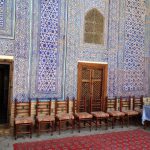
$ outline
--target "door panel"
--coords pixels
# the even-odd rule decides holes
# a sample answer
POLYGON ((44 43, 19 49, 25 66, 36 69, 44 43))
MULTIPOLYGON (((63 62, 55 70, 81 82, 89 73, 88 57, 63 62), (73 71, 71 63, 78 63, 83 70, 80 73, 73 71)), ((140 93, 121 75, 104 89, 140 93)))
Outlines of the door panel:
POLYGON ((102 76, 103 78, 102 74, 103 70, 101 69, 102 70, 98 69, 96 69, 92 71, 92 73, 93 71, 91 80, 92 84, 92 95, 91 95, 93 99, 96 99, 102 97, 102 79, 103 81, 102 76))
MULTIPOLYGON (((90 81, 91 72, 90 69, 84 67, 81 72, 82 73, 81 84, 81 91, 80 102, 81 103, 79 104, 84 103, 83 98, 86 97, 86 102, 88 106, 89 104, 90 90, 91 86, 90 81)), ((80 110, 84 110, 84 105, 81 106, 82 105, 80 105, 81 107, 80 106, 80 110)))
POLYGON ((102 82, 103 78, 102 80, 103 75, 101 74, 103 74, 103 70, 101 69, 93 69, 92 78, 91 80, 92 84, 92 93, 91 95, 92 99, 93 111, 98 111, 99 109, 100 106, 101 108, 101 104, 100 101, 101 103, 102 93, 102 82))

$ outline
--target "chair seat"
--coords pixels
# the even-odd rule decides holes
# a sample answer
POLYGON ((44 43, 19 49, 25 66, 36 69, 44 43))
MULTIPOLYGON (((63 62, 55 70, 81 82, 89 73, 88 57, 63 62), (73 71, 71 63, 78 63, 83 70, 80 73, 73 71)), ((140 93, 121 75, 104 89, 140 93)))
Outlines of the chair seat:
POLYGON ((77 113, 74 115, 80 119, 89 119, 94 117, 90 114, 86 112, 81 112, 77 113))
POLYGON ((66 113, 62 114, 58 114, 57 113, 56 118, 60 120, 65 120, 74 119, 74 118, 73 114, 69 113, 66 113))
POLYGON ((128 111, 123 111, 126 115, 130 116, 134 115, 138 115, 139 113, 139 112, 132 110, 126 110, 128 111))
POLYGON ((46 122, 50 121, 54 121, 55 120, 54 116, 47 115, 45 116, 37 116, 36 118, 38 122, 45 121, 46 122))
POLYGON ((136 111, 140 114, 142 114, 143 110, 144 109, 135 109, 135 111, 136 111))
POLYGON ((115 117, 125 116, 125 113, 118 111, 112 111, 107 113, 110 114, 108 115, 115 117))
POLYGON ((33 119, 30 117, 19 117, 21 116, 15 118, 15 124, 28 124, 33 123, 33 119))
POLYGON ((104 118, 109 117, 109 114, 101 111, 97 111, 99 112, 91 112, 92 115, 99 118, 104 118))

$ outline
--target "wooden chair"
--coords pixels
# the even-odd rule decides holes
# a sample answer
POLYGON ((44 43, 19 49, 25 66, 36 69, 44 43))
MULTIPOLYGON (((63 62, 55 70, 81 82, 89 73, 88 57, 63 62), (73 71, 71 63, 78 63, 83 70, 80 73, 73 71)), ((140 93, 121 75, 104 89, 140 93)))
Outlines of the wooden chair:
POLYGON ((33 119, 31 117, 31 100, 30 98, 28 102, 19 102, 17 101, 19 100, 15 99, 14 117, 14 135, 16 140, 17 136, 17 135, 22 134, 30 134, 30 138, 32 137, 33 123, 33 119))
POLYGON ((36 112, 36 122, 38 133, 39 135, 41 131, 42 132, 51 132, 51 135, 53 135, 54 126, 54 122, 55 120, 54 116, 51 115, 51 99, 50 99, 47 101, 40 101, 37 97, 36 112), (44 126, 44 130, 43 128, 44 126))
POLYGON ((144 103, 143 100, 143 96, 141 95, 142 96, 138 97, 133 96, 133 110, 138 112, 139 113, 138 118, 138 123, 141 124, 141 119, 143 111, 143 107, 144 103))
POLYGON ((124 120, 125 113, 121 112, 118 110, 117 109, 117 97, 113 98, 110 98, 106 97, 105 100, 105 113, 106 111, 109 115, 109 118, 112 120, 110 120, 112 124, 112 128, 114 128, 114 127, 116 120, 119 120, 123 128, 124 120))
POLYGON ((86 111, 86 100, 84 96, 83 101, 82 101, 81 100, 79 105, 79 101, 75 100, 75 98, 73 98, 73 111, 75 118, 75 123, 78 127, 78 130, 80 133, 81 123, 83 123, 83 127, 88 127, 86 126, 90 127, 90 132, 91 130, 92 121, 93 117, 92 114, 91 114, 87 112, 86 111), (82 105, 81 101, 82 102, 84 103, 82 105))
POLYGON ((131 109, 131 97, 130 96, 128 97, 122 97, 121 95, 120 100, 120 111, 124 113, 125 113, 125 118, 127 121, 127 126, 129 126, 129 124, 130 118, 137 117, 139 113, 139 112, 136 111, 131 109))
POLYGON ((56 98, 55 103, 55 125, 57 130, 57 126, 59 130, 59 135, 61 130, 72 129, 72 133, 74 129, 74 118, 73 113, 70 113, 69 110, 69 97, 66 97, 68 98, 64 101, 58 101, 56 98), (63 126, 64 124, 64 128, 63 126))
POLYGON ((143 110, 143 96, 137 97, 133 96, 133 110, 137 111, 138 113, 139 111, 139 115, 141 115, 143 110))
POLYGON ((103 108, 101 99, 100 99, 97 101, 92 100, 92 98, 90 98, 90 111, 92 112, 90 112, 93 116, 93 121, 96 126, 96 131, 97 129, 97 127, 103 125, 107 126, 106 127, 107 130, 108 127, 108 122, 109 114, 105 112, 104 112, 102 108, 103 108))

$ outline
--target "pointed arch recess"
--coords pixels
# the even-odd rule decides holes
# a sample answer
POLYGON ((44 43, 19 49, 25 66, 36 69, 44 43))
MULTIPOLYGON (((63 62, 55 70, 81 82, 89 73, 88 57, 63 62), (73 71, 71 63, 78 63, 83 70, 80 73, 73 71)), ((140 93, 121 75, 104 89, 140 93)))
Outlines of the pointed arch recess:
POLYGON ((87 43, 100 44, 104 44, 104 16, 95 8, 94 8, 90 10, 86 13, 84 20, 85 20, 84 29, 84 42, 87 43))

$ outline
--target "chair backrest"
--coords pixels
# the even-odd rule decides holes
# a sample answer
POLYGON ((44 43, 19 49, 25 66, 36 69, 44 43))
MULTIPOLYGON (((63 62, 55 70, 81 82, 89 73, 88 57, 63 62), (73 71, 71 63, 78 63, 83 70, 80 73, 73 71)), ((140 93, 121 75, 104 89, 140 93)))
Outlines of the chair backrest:
POLYGON ((139 96, 141 97, 137 97, 133 96, 133 110, 140 109, 144 108, 143 107, 143 95, 139 96))
POLYGON ((14 117, 21 116, 21 117, 26 116, 31 116, 31 100, 29 97, 28 102, 19 102, 18 99, 15 99, 15 104, 14 113, 14 117))
POLYGON ((102 100, 101 99, 95 100, 92 99, 92 97, 90 97, 90 112, 102 111, 103 110, 102 105, 103 107, 102 103, 102 100))
POLYGON ((130 96, 128 97, 124 97, 120 96, 120 111, 131 110, 131 97, 130 96))
POLYGON ((58 101, 56 97, 55 99, 55 115, 62 113, 69 113, 69 97, 68 97, 63 101, 58 101))
POLYGON ((77 108, 78 109, 77 101, 74 96, 72 99, 73 104, 72 111, 74 115, 77 111, 78 112, 77 108))
POLYGON ((36 100, 36 116, 41 115, 51 115, 51 102, 52 104, 51 99, 47 100, 48 101, 43 101, 38 98, 36 100))
POLYGON ((111 98, 106 97, 105 100, 105 102, 104 107, 105 105, 104 111, 106 112, 110 111, 114 111, 115 110, 116 112, 117 108, 117 97, 111 98))
MULTIPOLYGON (((83 99, 77 100, 73 100, 74 105, 73 106, 77 113, 78 112, 88 112, 88 109, 90 111, 87 107, 87 101, 85 96, 83 97, 81 98, 83 99)), ((89 103, 90 103, 90 102, 89 101, 89 103)))

